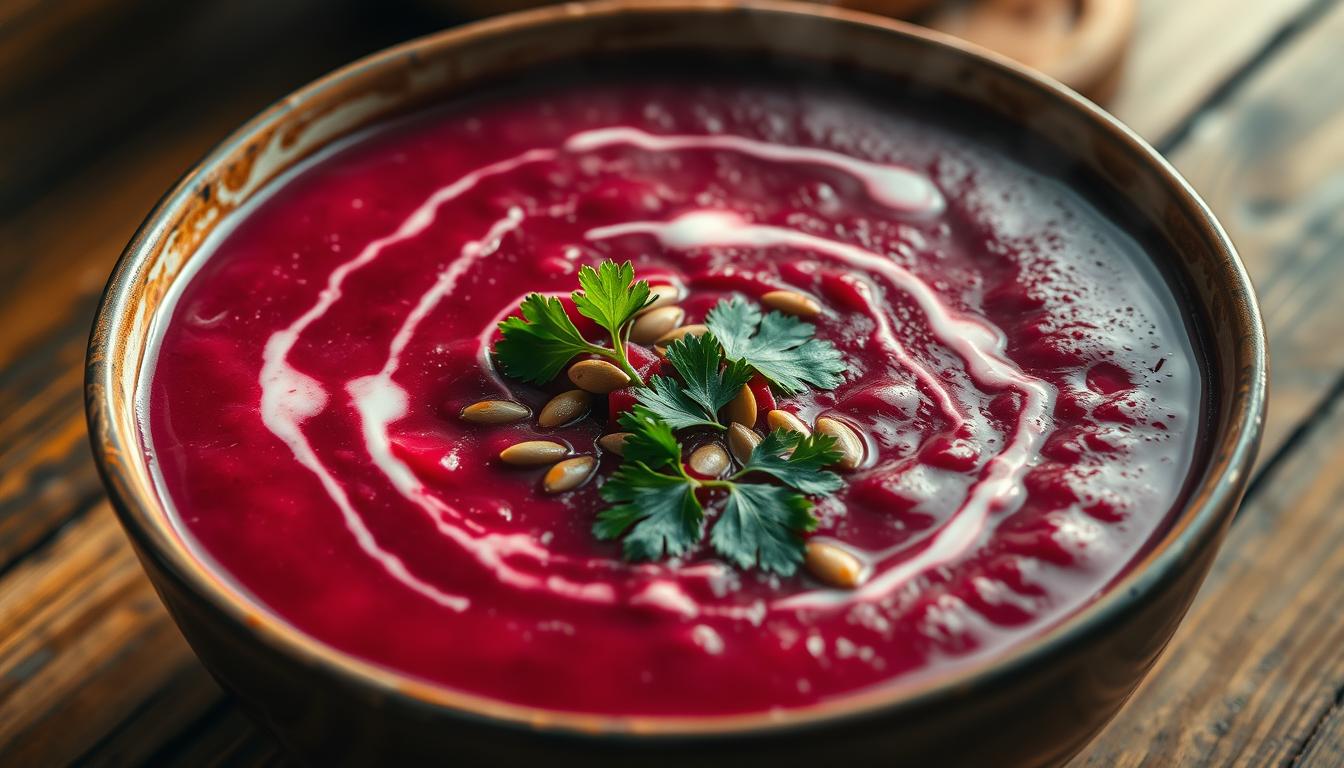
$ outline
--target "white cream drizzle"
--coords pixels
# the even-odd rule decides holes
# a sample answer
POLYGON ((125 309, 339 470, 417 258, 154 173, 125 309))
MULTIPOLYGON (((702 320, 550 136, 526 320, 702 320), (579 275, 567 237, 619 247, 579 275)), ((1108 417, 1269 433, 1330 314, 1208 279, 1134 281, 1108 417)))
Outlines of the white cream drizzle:
POLYGON ((431 494, 407 465, 392 453, 387 427, 407 414, 407 394, 394 380, 401 356, 422 321, 444 298, 452 293, 460 277, 477 261, 496 252, 503 237, 522 223, 525 215, 515 207, 503 218, 495 222, 480 240, 466 243, 455 260, 441 273, 432 287, 421 296, 394 336, 385 363, 378 373, 349 381, 346 388, 359 414, 366 448, 377 467, 403 497, 416 504, 432 518, 439 533, 454 541, 503 582, 518 588, 535 590, 546 589, 580 600, 612 602, 615 594, 606 583, 578 584, 558 576, 538 577, 512 567, 506 558, 518 555, 530 556, 543 564, 549 560, 549 552, 527 534, 497 534, 481 532, 480 526, 431 494), (470 534, 457 524, 473 529, 481 535, 470 534))
MULTIPOLYGON (((918 303, 938 339, 959 354, 982 386, 1022 390, 1026 404, 1008 449, 994 458, 962 507, 917 556, 891 567, 856 592, 815 590, 771 603, 770 609, 800 609, 875 598, 890 592, 923 570, 958 558, 979 540, 994 501, 1009 503, 1021 495, 1021 476, 1039 448, 1054 395, 1049 386, 1024 374, 1003 356, 1003 334, 975 319, 954 316, 929 286, 889 259, 850 245, 786 229, 752 224, 729 212, 701 210, 667 222, 633 222, 590 230, 592 240, 646 232, 673 248, 736 245, 759 247, 786 245, 822 253, 883 276, 918 303)), ((502 582, 524 589, 543 589, 571 599, 609 603, 617 599, 609 583, 577 583, 556 575, 536 576, 513 567, 508 560, 520 556, 545 564, 565 561, 525 534, 492 534, 431 494, 409 467, 392 453, 387 427, 407 413, 407 393, 392 380, 402 355, 422 320, 455 291, 458 280, 474 262, 495 252, 503 235, 523 225, 524 213, 515 209, 493 224, 480 240, 467 243, 410 312, 391 341, 386 362, 376 374, 351 380, 345 387, 359 415, 366 448, 374 463, 400 493, 427 513, 440 533, 459 545, 502 582)), ((335 268, 311 308, 266 342, 260 376, 262 421, 321 482, 360 547, 398 581, 439 604, 461 612, 469 606, 468 598, 443 592, 412 574, 398 557, 379 546, 342 487, 318 457, 302 431, 302 424, 322 411, 331 400, 320 383, 291 366, 287 358, 304 332, 342 297, 342 287, 351 274, 375 261, 389 246, 416 237, 432 226, 440 207, 464 194, 484 179, 558 156, 557 149, 534 149, 478 169, 435 191, 389 235, 372 241, 353 258, 335 268)), ((931 214, 943 210, 944 200, 932 182, 906 168, 861 160, 827 150, 777 145, 734 136, 659 136, 631 128, 617 127, 577 133, 563 144, 564 151, 578 153, 621 144, 654 151, 701 149, 733 151, 769 161, 804 163, 833 168, 857 178, 875 201, 901 212, 931 214)), ((760 623, 767 608, 761 602, 748 606, 701 606, 673 581, 657 577, 628 599, 689 617, 711 614, 760 623)), ((964 419, 944 384, 909 354, 874 299, 868 284, 858 286, 876 321, 878 339, 929 391, 956 427, 964 419)), ((488 359, 487 347, 498 322, 514 308, 511 304, 478 335, 482 368, 507 392, 488 359)), ((663 569, 683 577, 720 578, 722 568, 663 569)))
POLYGON ((681 150, 721 150, 735 152, 768 161, 817 165, 838 170, 860 181, 875 201, 895 210, 933 216, 945 209, 944 199, 936 186, 924 176, 901 166, 863 160, 829 150, 785 145, 729 135, 659 135, 628 127, 610 127, 577 133, 565 141, 564 148, 571 152, 586 152, 615 145, 627 145, 658 152, 681 150))
POLYGON ((343 284, 350 274, 372 262, 390 245, 418 236, 432 224, 437 208, 475 186, 481 179, 510 171, 524 164, 555 157, 553 150, 535 149, 512 158, 480 168, 437 190, 402 222, 394 233, 368 243, 358 255, 335 268, 315 304, 288 326, 272 334, 264 348, 259 381, 261 392, 260 410, 263 423, 288 446, 298 462, 317 476, 328 494, 341 510, 344 522, 364 552, 382 565, 393 578, 437 603, 457 611, 464 611, 471 603, 464 597, 445 593, 412 574, 400 559, 379 546, 342 488, 318 457, 302 431, 301 425, 324 409, 329 398, 320 383, 295 369, 288 361, 288 356, 305 330, 328 311, 341 297, 343 284))
POLYGON ((931 392, 940 409, 949 420, 949 429, 953 431, 961 427, 965 420, 946 386, 929 368, 913 358, 894 332, 890 320, 882 310, 872 294, 872 287, 866 280, 856 280, 854 286, 866 303, 869 313, 877 325, 875 335, 896 361, 909 371, 925 388, 931 392))

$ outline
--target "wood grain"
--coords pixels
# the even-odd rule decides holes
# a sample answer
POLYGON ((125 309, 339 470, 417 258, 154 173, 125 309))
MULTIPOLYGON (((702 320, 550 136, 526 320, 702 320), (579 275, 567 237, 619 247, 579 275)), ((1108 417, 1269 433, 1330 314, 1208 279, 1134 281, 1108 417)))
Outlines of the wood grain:
POLYGON ((1248 504, 1218 558, 1205 587, 1164 655, 1129 705, 1075 764, 1093 766, 1241 765, 1250 766, 1290 765, 1311 749, 1322 755, 1344 749, 1340 703, 1344 690, 1344 602, 1339 599, 1344 570, 1344 465, 1344 402, 1340 402, 1329 413, 1248 504))
POLYGON ((1336 694, 1334 707, 1323 717, 1311 739, 1298 754, 1295 760, 1295 766, 1337 766, 1344 765, 1344 690, 1338 690, 1336 694))
POLYGON ((1149 140, 1159 144, 1217 90, 1314 4, 1314 0, 1181 0, 1177 2, 1148 0, 1141 2, 1133 49, 1126 63, 1120 87, 1107 106, 1116 115, 1149 140))
MULTIPOLYGON (((194 658, 163 610, 105 501, 65 529, 40 553, 26 558, 0 581, 0 625, 8 629, 0 644, 0 744, 5 744, 0 763, 11 765, 60 765, 73 760, 160 689, 180 669, 197 665, 194 658)), ((175 712, 186 714, 190 708, 183 704, 175 712)))
POLYGON ((255 51, 264 50, 277 80, 294 67, 283 59, 298 54, 337 30, 356 4, 347 0, 239 0, 187 3, 171 0, 49 0, 41 3, 20 3, 9 14, 0 9, 0 146, 22 148, 22 152, 7 152, 0 164, 0 214, 19 208, 36 190, 141 132, 144 122, 157 123, 180 102, 228 91, 232 84, 218 75, 255 65, 255 51), (300 25, 309 37, 295 45, 290 32, 300 25))
POLYGON ((1088 765, 1240 764, 1265 765, 1312 759, 1344 750, 1339 701, 1344 695, 1344 611, 1340 610, 1339 585, 1344 584, 1344 518, 1337 513, 1344 503, 1339 477, 1344 448, 1337 383, 1344 368, 1344 316, 1335 297, 1344 287, 1344 159, 1344 84, 1337 76, 1339 41, 1344 39, 1344 6, 1335 7, 1207 114, 1172 158, 1213 207, 1239 247, 1259 291, 1269 335, 1273 370, 1264 457, 1288 449, 1279 472, 1260 480, 1194 609, 1143 689, 1081 760, 1088 765), (1288 445, 1295 431, 1319 418, 1313 438, 1288 445))
POLYGON ((101 487, 90 458, 83 417, 82 366, 92 314, 107 274, 143 215, 168 185, 225 130, 228 120, 246 112, 236 105, 207 113, 205 123, 187 131, 176 125, 149 134, 91 169, 88 178, 106 180, 100 185, 76 182, 35 203, 27 215, 0 224, 0 241, 14 247, 14 254, 44 253, 44 259, 6 258, 0 280, 0 386, 0 524, 0 571, 101 496, 101 487), (70 226, 70 212, 80 212, 80 226, 70 226))
POLYGON ((1195 132, 1171 155, 1174 162, 1209 203, 1231 235, 1255 282, 1269 333, 1272 365, 1270 410, 1264 451, 1267 456, 1281 446, 1292 430, 1317 409, 1344 369, 1344 313, 1339 302, 1344 282, 1344 162, 1344 80, 1339 71, 1344 35, 1344 5, 1337 5, 1219 105, 1201 116, 1195 132))
MULTIPOLYGON (((1219 97, 1177 147, 1173 157, 1228 224, 1261 288, 1276 366, 1269 440, 1287 451, 1246 511, 1205 592, 1157 672, 1080 762, 1090 765, 1298 761, 1301 766, 1344 762, 1340 615, 1329 588, 1342 582, 1340 515, 1338 412, 1302 441, 1286 441, 1317 414, 1344 368, 1344 318, 1332 296, 1344 287, 1344 261, 1338 260, 1344 199, 1344 81, 1335 73, 1343 12, 1306 0, 1265 3, 1246 0, 1146 1, 1115 111, 1155 141, 1173 136, 1211 94, 1219 97), (1305 17, 1311 27, 1287 37, 1305 17), (1273 42, 1272 56, 1253 62, 1273 42)), ((43 179, 42 192, 0 222, 0 763, 53 765, 74 760, 96 764, 271 764, 279 758, 274 744, 253 728, 196 663, 150 589, 102 497, 84 442, 79 370, 93 303, 117 253, 155 199, 180 171, 247 114, 290 87, 379 42, 347 30, 349 41, 295 41, 286 63, 230 90, 153 115, 147 128, 83 161, 64 177, 43 179)), ((26 2, 0 10, 0 25, 29 13, 56 11, 26 2)), ((24 135, 40 135, 44 123, 34 118, 24 135)), ((100 15, 112 4, 88 0, 100 15)))

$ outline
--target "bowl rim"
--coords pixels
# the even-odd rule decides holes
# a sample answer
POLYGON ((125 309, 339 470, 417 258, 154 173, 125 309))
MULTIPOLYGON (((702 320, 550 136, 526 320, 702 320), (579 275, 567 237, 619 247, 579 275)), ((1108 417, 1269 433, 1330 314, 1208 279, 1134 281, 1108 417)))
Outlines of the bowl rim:
MULTIPOLYGON (((1101 108, 1061 84, 1000 55, 942 33, 876 15, 789 0, 590 0, 507 14, 436 32, 381 50, 335 70, 286 95, 232 132, 183 175, 156 205, 118 259, 97 309, 86 362, 86 413, 95 461, 115 510, 142 558, 150 558, 210 609, 270 649, 367 693, 482 723, 580 737, 597 735, 640 740, 754 736, 785 729, 807 729, 868 717, 917 711, 1038 667, 1049 657, 1121 620, 1150 594, 1177 576, 1199 551, 1217 540, 1239 503, 1257 452, 1265 412, 1268 369, 1267 342, 1252 284, 1232 243, 1204 201, 1170 163, 1137 134, 1101 108), (126 435, 101 414, 119 407, 109 393, 118 389, 114 364, 119 340, 134 329, 129 318, 145 263, 162 243, 176 215, 206 178, 252 138, 280 125, 287 115, 347 79, 375 73, 407 55, 428 48, 451 48, 467 41, 579 17, 731 12, 809 17, 822 25, 838 22, 865 26, 947 49, 1014 78, 1054 99, 1095 130, 1107 132, 1148 165, 1206 239, 1227 279, 1228 299, 1237 320, 1234 361, 1245 357, 1246 385, 1220 395, 1228 400, 1225 430, 1168 531, 1092 602, 1064 618, 1031 640, 946 673, 903 683, 884 684, 798 709, 701 716, 598 715, 515 704, 419 679, 334 648, 262 608, 212 572, 174 531, 154 488, 146 486, 124 466, 124 456, 140 456, 139 435, 126 435)), ((119 406, 136 408, 136 397, 119 406)))

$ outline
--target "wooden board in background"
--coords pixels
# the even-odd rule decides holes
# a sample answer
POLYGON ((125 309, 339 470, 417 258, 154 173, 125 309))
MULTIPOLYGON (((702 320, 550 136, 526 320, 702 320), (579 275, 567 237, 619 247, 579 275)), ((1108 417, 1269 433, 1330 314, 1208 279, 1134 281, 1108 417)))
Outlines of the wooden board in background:
POLYGON ((1321 5, 1320 0, 1145 0, 1141 1, 1133 51, 1127 61, 1119 90, 1107 107, 1151 142, 1161 144, 1178 124, 1188 118, 1222 86, 1261 54, 1262 48, 1298 24, 1305 14, 1309 23, 1312 7, 1321 5))
POLYGON ((1248 765, 1288 764, 1306 751, 1343 751, 1344 647, 1344 483, 1344 439, 1339 438, 1344 401, 1337 388, 1344 366, 1344 258, 1344 79, 1337 76, 1344 33, 1344 6, 1337 5, 1201 119, 1172 158, 1213 207, 1235 240, 1258 287, 1270 339, 1273 373, 1264 457, 1287 448, 1276 471, 1258 481, 1210 578, 1175 639, 1137 695, 1085 755, 1087 765, 1243 764, 1248 765), (1288 443, 1305 424, 1310 433, 1288 443))
POLYGON ((1238 247, 1255 283, 1269 332, 1272 368, 1270 411, 1266 439, 1266 454, 1282 445, 1289 432, 1315 412, 1344 369, 1344 180, 1344 8, 1337 4, 1219 105, 1201 116, 1185 142, 1170 156, 1215 211, 1238 247))
POLYGON ((1344 605, 1340 591, 1344 577, 1344 445, 1344 402, 1337 402, 1287 460, 1279 465, 1244 509, 1197 600, 1154 670, 1123 712, 1074 764, 1101 767, 1201 765, 1296 766, 1307 752, 1339 754, 1344 748, 1341 702, 1344 692, 1344 605))

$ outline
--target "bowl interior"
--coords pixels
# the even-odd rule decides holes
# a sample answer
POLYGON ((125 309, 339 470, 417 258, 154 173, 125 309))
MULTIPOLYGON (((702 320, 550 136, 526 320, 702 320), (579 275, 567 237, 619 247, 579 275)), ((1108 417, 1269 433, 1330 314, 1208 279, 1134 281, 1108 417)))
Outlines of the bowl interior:
POLYGON ((1188 550, 1218 534, 1243 490, 1263 412, 1266 367, 1263 334, 1247 278, 1221 228, 1183 180, 1146 144, 1084 99, 990 54, 926 31, 881 19, 817 6, 713 0, 637 3, 618 1, 564 6, 488 21, 406 44, 353 64, 282 100, 230 136, 169 193, 130 243, 109 284, 91 340, 86 397, 95 452, 116 506, 138 546, 215 607, 287 652, 378 689, 509 720, 583 729, 695 731, 772 727, 938 696, 940 691, 983 683, 996 671, 1036 662, 1107 616, 1117 614, 1186 560, 1188 550), (1023 139, 1049 148, 1106 192, 1116 221, 1159 238, 1170 257, 1162 266, 1203 342, 1209 391, 1202 462, 1191 475, 1187 506, 1153 548, 1102 598, 1028 646, 945 679, 855 695, 823 708, 766 717, 608 719, 547 713, 485 700, 420 683, 345 655, 299 633, 249 601, 203 565, 167 518, 143 451, 139 417, 148 345, 174 282, 189 272, 201 243, 271 180, 329 143, 372 123, 548 65, 657 51, 710 51, 874 77, 916 98, 958 102, 1020 132, 1023 139))

